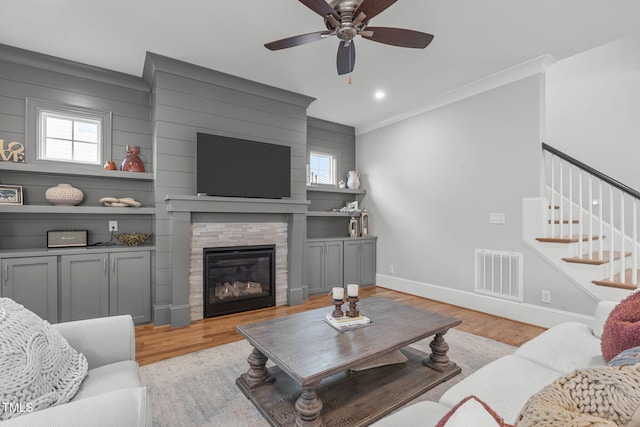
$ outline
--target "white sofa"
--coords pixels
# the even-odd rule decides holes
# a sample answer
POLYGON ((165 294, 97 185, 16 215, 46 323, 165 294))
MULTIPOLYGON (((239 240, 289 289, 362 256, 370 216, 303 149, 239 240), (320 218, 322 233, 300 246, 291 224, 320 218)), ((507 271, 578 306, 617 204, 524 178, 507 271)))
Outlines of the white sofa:
POLYGON ((124 315, 61 323, 52 325, 67 341, 71 347, 84 354, 88 362, 88 372, 74 398, 68 403, 42 410, 24 414, 0 423, 4 427, 76 427, 96 426, 103 427, 152 426, 151 402, 146 389, 140 382, 138 365, 135 359, 135 332, 131 316, 124 315))
POLYGON ((452 408, 466 397, 472 395, 485 402, 507 423, 514 424, 521 410, 530 397, 555 380, 577 369, 597 367, 605 365, 600 346, 600 339, 605 321, 616 303, 609 301, 604 301, 597 304, 592 328, 577 322, 566 322, 550 328, 537 337, 522 345, 511 355, 505 356, 481 368, 446 391, 438 402, 424 401, 408 406, 372 424, 377 427, 416 426, 435 426, 452 408))

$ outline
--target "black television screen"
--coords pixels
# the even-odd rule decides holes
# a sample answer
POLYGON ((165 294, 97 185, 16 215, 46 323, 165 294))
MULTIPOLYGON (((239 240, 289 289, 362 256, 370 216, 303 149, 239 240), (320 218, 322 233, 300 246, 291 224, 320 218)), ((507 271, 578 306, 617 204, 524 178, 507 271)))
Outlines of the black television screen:
POLYGON ((291 196, 291 148, 286 146, 259 142, 215 135, 197 133, 197 193, 213 196, 223 196, 269 198, 277 199, 291 196))

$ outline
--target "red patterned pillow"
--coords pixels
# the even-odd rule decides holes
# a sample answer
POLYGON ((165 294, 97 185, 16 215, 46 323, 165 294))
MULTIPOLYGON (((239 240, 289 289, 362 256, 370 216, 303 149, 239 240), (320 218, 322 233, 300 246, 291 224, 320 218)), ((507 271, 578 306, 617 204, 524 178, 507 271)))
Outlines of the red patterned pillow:
POLYGON ((480 426, 487 427, 491 426, 502 427, 515 427, 507 423, 484 402, 472 395, 465 398, 450 410, 438 423, 435 427, 459 427, 480 426))
POLYGON ((640 292, 635 292, 619 303, 611 312, 604 325, 601 341, 601 348, 604 359, 608 362, 623 351, 640 345, 640 292))

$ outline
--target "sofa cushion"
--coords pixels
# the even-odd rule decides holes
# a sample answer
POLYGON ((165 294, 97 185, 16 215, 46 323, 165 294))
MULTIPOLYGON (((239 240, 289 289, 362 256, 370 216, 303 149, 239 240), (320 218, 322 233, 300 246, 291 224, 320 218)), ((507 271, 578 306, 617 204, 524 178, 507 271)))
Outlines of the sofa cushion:
POLYGON ((436 425, 436 427, 466 427, 470 426, 479 427, 516 427, 505 423, 503 419, 484 402, 472 395, 465 398, 450 410, 436 425))
POLYGON ((634 292, 623 300, 612 310, 605 323, 601 341, 601 348, 604 359, 609 361, 622 351, 633 347, 640 346, 640 293, 634 292))
POLYGON ((553 382, 531 397, 524 407, 517 421, 518 427, 591 426, 638 426, 640 419, 638 412, 640 405, 640 366, 614 367, 604 366, 575 371, 553 382))
POLYGON ((618 302, 612 301, 600 301, 596 306, 594 315, 593 330, 593 334, 596 338, 601 339, 602 337, 603 329, 607 319, 612 310, 614 309, 618 302))
POLYGON ((513 423, 518 415, 520 410, 530 397, 563 374, 521 357, 513 355, 507 355, 484 366, 449 389, 441 398, 439 402, 443 405, 451 408, 468 395, 473 394, 486 403, 509 423, 513 423))
POLYGON ((600 340, 593 335, 591 329, 585 325, 577 322, 565 322, 547 330, 535 338, 524 344, 516 350, 514 354, 566 374, 574 370, 589 367, 603 366, 605 364, 600 347, 600 340))
POLYGON ((0 421, 16 417, 26 412, 36 411, 68 402, 74 397, 87 372, 87 361, 85 357, 72 348, 62 336, 45 321, 35 314, 9 298, 0 298, 0 372, 0 421))
POLYGON ((138 364, 134 361, 123 361, 103 366, 89 370, 77 393, 73 399, 75 401, 107 392, 129 387, 140 387, 141 383, 138 364))

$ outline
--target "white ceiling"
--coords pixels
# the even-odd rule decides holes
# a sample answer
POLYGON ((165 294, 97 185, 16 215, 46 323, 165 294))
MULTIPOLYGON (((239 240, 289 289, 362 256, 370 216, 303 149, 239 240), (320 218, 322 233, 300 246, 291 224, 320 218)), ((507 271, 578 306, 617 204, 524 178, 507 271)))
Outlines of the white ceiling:
POLYGON ((434 34, 434 41, 424 51, 393 47, 358 38, 356 66, 349 85, 348 76, 337 76, 335 61, 338 41, 334 38, 275 52, 265 49, 264 43, 291 36, 325 29, 322 18, 295 0, 0 0, 0 43, 43 53, 138 76, 142 74, 145 52, 149 51, 316 98, 307 115, 361 128, 365 128, 416 107, 435 96, 545 54, 558 60, 629 35, 638 35, 640 26, 640 0, 400 0, 371 21, 371 25, 407 28, 434 34), (374 100, 374 90, 387 91, 384 101, 374 100))

